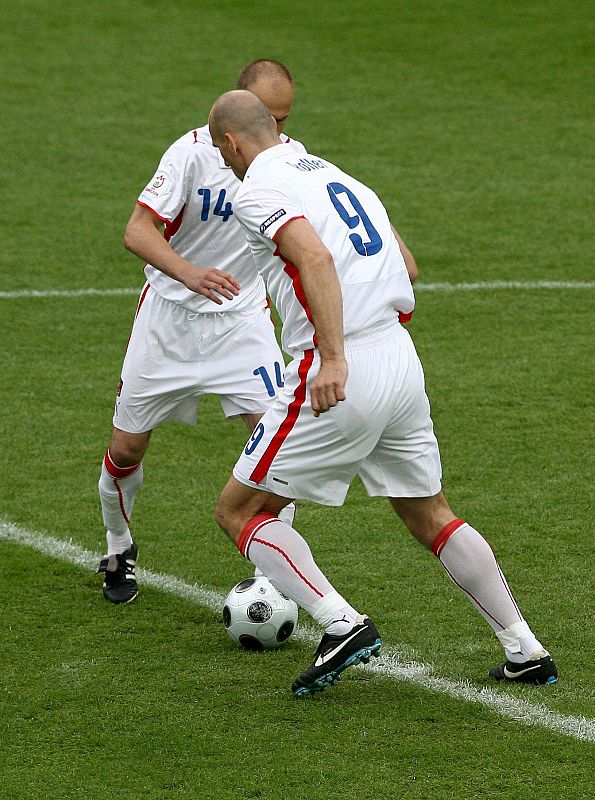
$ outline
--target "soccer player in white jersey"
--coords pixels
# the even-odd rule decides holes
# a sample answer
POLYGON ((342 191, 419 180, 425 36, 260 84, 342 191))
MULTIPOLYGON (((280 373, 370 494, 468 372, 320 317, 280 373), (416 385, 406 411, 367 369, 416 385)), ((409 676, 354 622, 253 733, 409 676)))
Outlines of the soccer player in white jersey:
POLYGON ((255 261, 283 321, 282 346, 294 358, 285 371, 285 385, 254 430, 220 498, 215 517, 243 555, 326 629, 312 663, 292 684, 294 695, 305 695, 335 683, 343 669, 378 654, 382 641, 372 621, 355 610, 320 571, 303 536, 277 516, 287 503, 297 498, 341 506, 352 478, 358 473, 369 495, 386 497, 414 536, 437 555, 447 572, 493 629, 505 650, 506 661, 489 672, 494 678, 534 683, 553 683, 557 677, 556 667, 521 615, 491 549, 479 532, 454 514, 441 490, 441 465, 420 361, 402 324, 414 309, 414 295, 383 204, 370 189, 322 158, 298 153, 278 141, 273 120, 258 98, 248 92, 234 91, 219 97, 208 118, 213 142, 243 183, 236 195, 234 211, 246 230, 255 261))
MULTIPOLYGON (((201 395, 218 394, 225 417, 241 416, 251 431, 282 383, 284 363, 274 333, 262 278, 255 272, 244 232, 234 216, 233 200, 240 183, 213 146, 207 125, 188 132, 173 144, 162 157, 155 174, 140 195, 125 232, 125 246, 146 262, 145 272, 147 280, 141 294, 122 369, 113 420, 113 432, 102 466, 99 489, 104 524, 107 530, 107 553, 98 570, 104 575, 103 593, 112 603, 132 602, 138 593, 135 571, 137 548, 128 526, 135 498, 143 480, 142 460, 153 429, 172 418, 193 424, 201 395)), ((294 80, 285 66, 276 61, 262 60, 248 64, 240 74, 237 85, 257 93, 275 119, 278 139, 305 154, 305 148, 282 133, 293 103, 294 80)))

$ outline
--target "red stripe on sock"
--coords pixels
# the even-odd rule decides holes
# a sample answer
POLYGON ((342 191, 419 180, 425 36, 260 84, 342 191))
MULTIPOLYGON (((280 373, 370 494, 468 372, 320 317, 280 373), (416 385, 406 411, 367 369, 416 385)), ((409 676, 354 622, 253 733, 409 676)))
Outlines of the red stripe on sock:
POLYGON ((497 564, 498 571, 503 584, 508 594, 510 599, 514 606, 519 616, 519 621, 523 621, 524 619, 512 594, 509 588, 506 580, 498 563, 497 564))
POLYGON ((127 525, 129 525, 129 519, 126 513, 124 503, 123 494, 121 488, 118 483, 118 482, 114 477, 114 484, 118 492, 119 502, 121 511, 127 525))
POLYGON ((321 598, 325 595, 317 589, 313 585, 299 570, 289 557, 282 549, 275 545, 262 539, 252 536, 250 543, 256 542, 274 550, 284 557, 288 564, 294 571, 307 585, 314 592, 321 598))
POLYGON ((484 613, 488 616, 498 625, 504 630, 506 626, 504 625, 491 614, 487 610, 477 599, 477 598, 464 588, 461 584, 457 582, 453 576, 445 566, 446 565, 442 564, 445 570, 455 585, 457 585, 463 592, 467 594, 476 605, 483 610, 484 613))
POLYGON ((107 471, 110 476, 115 479, 121 479, 132 475, 140 466, 140 462, 134 465, 127 467, 118 467, 112 460, 108 449, 106 452, 104 459, 104 464, 107 471))
POLYGON ((466 523, 463 520, 455 519, 448 523, 441 529, 432 545, 432 551, 438 558, 443 548, 450 537, 457 529, 466 523))
POLYGON ((278 520, 278 517, 268 512, 263 512, 250 519, 243 528, 238 539, 237 544, 238 549, 242 555, 247 558, 246 552, 248 547, 249 541, 253 534, 260 530, 263 524, 272 521, 278 520))

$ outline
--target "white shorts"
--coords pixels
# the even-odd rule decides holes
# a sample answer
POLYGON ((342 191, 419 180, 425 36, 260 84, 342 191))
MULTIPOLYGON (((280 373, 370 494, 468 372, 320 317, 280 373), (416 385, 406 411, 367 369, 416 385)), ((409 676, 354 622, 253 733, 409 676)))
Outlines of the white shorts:
POLYGON ((284 362, 276 339, 269 309, 263 303, 262 307, 248 311, 198 314, 164 299, 152 289, 145 287, 137 312, 123 365, 113 420, 115 428, 132 433, 147 432, 171 418, 194 425, 200 396, 218 394, 225 417, 265 412, 283 382, 284 362))
POLYGON ((345 350, 349 368, 345 400, 317 418, 312 414, 308 384, 317 375, 320 365, 318 351, 306 351, 301 359, 293 361, 285 368, 285 386, 255 429, 232 473, 243 484, 279 495, 334 506, 342 505, 351 482, 358 473, 369 495, 393 497, 423 497, 435 495, 441 489, 441 465, 438 444, 434 433, 421 363, 408 333, 397 323, 389 327, 345 339, 345 350))

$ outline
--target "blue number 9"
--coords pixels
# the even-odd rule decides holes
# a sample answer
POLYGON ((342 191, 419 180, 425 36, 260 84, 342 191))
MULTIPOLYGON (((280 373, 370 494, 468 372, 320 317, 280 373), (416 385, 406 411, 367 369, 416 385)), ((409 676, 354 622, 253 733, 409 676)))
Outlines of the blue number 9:
POLYGON ((337 182, 327 184, 327 190, 332 203, 342 219, 350 229, 356 228, 361 221, 369 238, 365 243, 358 234, 354 233, 349 236, 353 246, 358 253, 363 256, 372 256, 379 252, 383 245, 382 239, 370 220, 357 198, 350 189, 337 182), (338 194, 346 194, 356 212, 356 216, 351 216, 338 198, 338 194))
POLYGON ((254 451, 261 439, 264 433, 264 426, 262 423, 258 423, 253 432, 248 442, 245 447, 244 451, 246 455, 250 455, 254 451))

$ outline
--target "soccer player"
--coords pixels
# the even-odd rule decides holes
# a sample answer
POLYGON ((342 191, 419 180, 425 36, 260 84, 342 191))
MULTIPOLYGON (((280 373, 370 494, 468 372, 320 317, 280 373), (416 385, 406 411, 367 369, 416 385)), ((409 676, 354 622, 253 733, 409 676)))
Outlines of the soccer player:
POLYGON ((414 297, 407 271, 384 208, 377 196, 366 186, 320 157, 298 153, 280 142, 268 111, 253 93, 233 91, 220 96, 208 117, 213 143, 243 182, 235 197, 235 214, 246 230, 256 265, 283 320, 282 347, 293 359, 285 371, 285 384, 254 430, 223 491, 216 510, 216 520, 244 555, 279 589, 306 610, 325 630, 312 663, 291 685, 296 696, 317 692, 336 682, 342 670, 378 654, 382 641, 372 621, 352 607, 319 569, 304 538, 278 515, 288 502, 300 498, 328 505, 342 505, 352 478, 358 473, 369 495, 386 496, 411 533, 439 558, 449 576, 465 593, 496 634, 504 648, 506 661, 489 672, 496 679, 549 684, 558 678, 555 665, 522 616, 488 543, 474 527, 455 516, 441 490, 441 465, 420 361, 403 324, 413 313, 414 297))
MULTIPOLYGON (((173 418, 193 425, 201 395, 218 394, 224 414, 229 418, 240 416, 251 431, 283 381, 284 362, 275 337, 262 278, 254 270, 244 231, 234 217, 233 200, 240 183, 212 144, 207 124, 185 134, 165 152, 154 176, 140 195, 125 232, 125 246, 146 262, 146 283, 141 294, 121 373, 116 400, 111 439, 102 466, 98 489, 107 536, 107 553, 97 570, 104 575, 103 593, 113 603, 130 603, 139 593, 134 570, 138 550, 128 527, 135 499, 143 481, 143 460, 153 429, 173 418)), ((237 85, 258 95, 275 119, 278 140, 304 154, 306 148, 282 134, 294 99, 294 78, 282 63, 262 59, 243 68, 237 85)))

